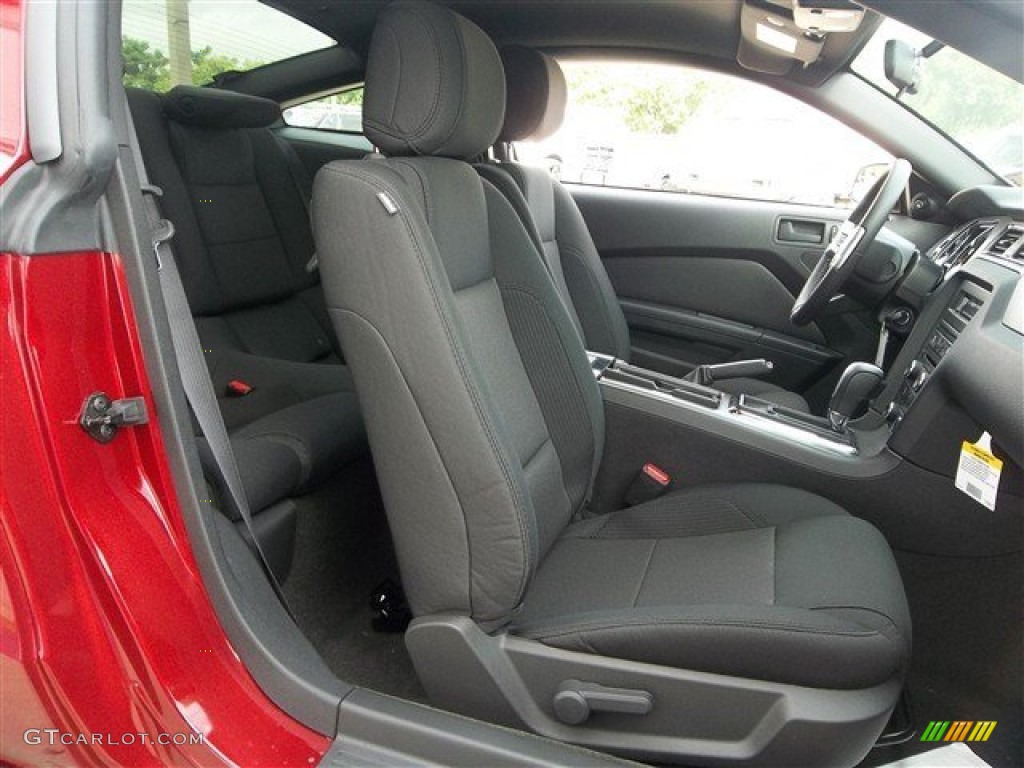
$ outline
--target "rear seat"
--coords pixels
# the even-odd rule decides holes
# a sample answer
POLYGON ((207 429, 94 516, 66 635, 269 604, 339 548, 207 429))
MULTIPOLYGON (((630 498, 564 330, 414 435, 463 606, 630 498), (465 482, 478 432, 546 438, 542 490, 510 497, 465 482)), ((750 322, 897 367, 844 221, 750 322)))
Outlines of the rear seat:
POLYGON ((280 118, 280 107, 272 101, 213 89, 180 86, 163 95, 128 88, 129 103, 149 177, 163 192, 159 207, 176 228, 172 245, 212 377, 254 510, 304 492, 368 450, 353 384, 325 310, 308 216, 310 181, 294 152, 267 128, 280 118), (227 384, 234 379, 252 387, 250 394, 229 397, 227 384))

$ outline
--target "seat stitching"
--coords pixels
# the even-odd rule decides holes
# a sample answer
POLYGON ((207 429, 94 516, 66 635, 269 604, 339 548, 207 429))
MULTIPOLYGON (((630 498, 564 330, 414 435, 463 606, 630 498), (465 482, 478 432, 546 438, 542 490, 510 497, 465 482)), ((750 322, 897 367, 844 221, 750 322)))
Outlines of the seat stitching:
MULTIPOLYGON (((468 567, 472 570, 472 551, 469 538, 467 518, 462 502, 455 488, 455 484, 448 466, 434 436, 427 425, 422 409, 407 379, 399 366, 393 350, 384 335, 370 319, 353 310, 338 308, 339 312, 347 314, 366 324, 380 340, 388 354, 392 363, 399 372, 402 384, 416 408, 417 413, 442 467, 450 489, 462 515, 465 548, 468 560, 468 567)), ((467 593, 472 611, 472 591, 468 589, 467 593)))
POLYGON ((731 493, 725 500, 726 502, 742 515, 756 527, 760 528, 769 527, 765 518, 755 511, 748 511, 738 502, 731 493))
POLYGON ((595 531, 588 538, 594 539, 599 538, 604 529, 612 520, 613 514, 607 514, 601 526, 595 531))
POLYGON ((246 237, 222 240, 208 240, 207 247, 215 247, 229 245, 233 245, 249 243, 253 243, 270 240, 280 240, 278 233, 276 232, 267 235, 251 237, 246 237))
POLYGON ((541 441, 539 445, 534 449, 526 459, 521 461, 524 470, 535 460, 544 447, 552 441, 549 435, 546 435, 541 441))
POLYGON ((636 609, 637 602, 645 584, 655 552, 661 541, 655 540, 652 543, 644 568, 642 576, 632 603, 632 607, 636 609))
MULTIPOLYGON (((473 557, 469 538, 467 518, 461 499, 458 494, 448 466, 433 434, 427 426, 423 411, 407 379, 399 367, 393 350, 385 337, 373 322, 355 310, 338 308, 339 312, 353 317, 365 324, 380 340, 389 357, 391 362, 399 372, 401 379, 401 383, 415 406, 417 414, 433 447, 439 463, 444 471, 444 476, 448 483, 448 488, 459 507, 462 519, 465 550, 467 558, 467 567, 472 573, 473 557)), ((467 588, 467 597, 472 613, 472 590, 467 588)))
POLYGON ((883 611, 864 606, 852 605, 823 605, 819 606, 813 606, 806 609, 813 611, 848 610, 861 611, 874 614, 883 618, 902 634, 899 624, 890 616, 883 611))
MULTIPOLYGON (((465 76, 465 71, 468 55, 465 38, 462 25, 458 23, 454 25, 460 59, 460 69, 464 74, 459 78, 460 92, 458 100, 458 113, 452 122, 447 133, 444 138, 438 145, 439 150, 444 151, 448 149, 448 144, 458 137, 458 130, 466 112, 467 95, 469 78, 465 76)), ((444 86, 443 78, 439 77, 439 93, 444 86)), ((435 48, 439 43, 435 42, 435 48)), ((440 60, 440 52, 437 59, 440 60)))
POLYGON ((304 486, 311 475, 313 462, 311 453, 300 439, 289 433, 277 430, 252 432, 245 435, 244 440, 249 441, 260 438, 270 439, 272 441, 276 441, 293 449, 298 456, 301 469, 299 486, 304 486))
MULTIPOLYGON (((567 244, 563 245, 561 240, 556 233, 556 238, 560 251, 573 258, 583 268, 583 272, 595 293, 606 309, 605 297, 597 278, 593 275, 584 253, 575 246, 567 244)), ((615 338, 614 329, 606 312, 600 312, 601 322, 608 336, 608 341, 613 343, 615 338)))
POLYGON ((420 186, 420 192, 424 209, 425 218, 428 224, 432 222, 434 217, 428 192, 428 186, 425 179, 418 169, 413 165, 404 160, 396 159, 393 163, 409 170, 414 174, 420 186))
POLYGON ((772 593, 771 604, 776 605, 776 599, 778 592, 778 562, 777 553, 778 549, 777 545, 778 531, 778 527, 773 527, 772 532, 772 593))
POLYGON ((248 187, 259 186, 259 180, 254 176, 253 178, 240 181, 230 181, 204 182, 185 181, 191 187, 209 188, 230 187, 248 187))
POLYGON ((754 619, 744 620, 731 620, 708 617, 688 619, 662 618, 649 618, 625 619, 614 622, 601 622, 572 624, 548 633, 542 629, 532 630, 527 625, 523 633, 545 638, 563 637, 582 632, 597 632, 627 627, 652 626, 716 626, 786 632, 790 631, 805 634, 828 636, 861 637, 886 637, 881 633, 872 629, 856 630, 838 630, 820 629, 794 623, 754 619))

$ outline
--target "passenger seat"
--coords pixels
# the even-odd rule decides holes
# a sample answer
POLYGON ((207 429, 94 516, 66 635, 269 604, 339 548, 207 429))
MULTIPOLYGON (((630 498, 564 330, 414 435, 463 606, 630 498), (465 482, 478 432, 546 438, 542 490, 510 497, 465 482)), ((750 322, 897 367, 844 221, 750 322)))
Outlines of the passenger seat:
MULTIPOLYGON (((522 219, 535 244, 541 251, 550 272, 588 349, 629 361, 631 350, 628 327, 622 310, 580 210, 567 190, 544 169, 506 161, 498 165, 479 165, 478 170, 506 196, 522 219)), ((500 52, 506 75, 506 116, 497 147, 499 156, 507 159, 511 142, 543 139, 553 134, 561 126, 567 99, 567 87, 563 71, 553 58, 533 49, 511 45, 500 52)), ((804 397, 768 382, 749 378, 738 378, 717 382, 715 386, 723 391, 749 394, 789 408, 807 412, 809 408, 804 397)))

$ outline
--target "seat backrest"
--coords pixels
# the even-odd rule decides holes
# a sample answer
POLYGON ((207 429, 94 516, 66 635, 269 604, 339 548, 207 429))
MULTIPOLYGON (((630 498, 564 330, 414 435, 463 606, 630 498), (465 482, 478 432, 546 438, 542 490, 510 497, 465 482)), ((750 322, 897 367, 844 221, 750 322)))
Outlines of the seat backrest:
MULTIPOLYGON (((505 161, 496 167, 510 176, 525 200, 526 206, 514 205, 522 216, 526 210, 529 218, 525 225, 533 231, 561 295, 570 307, 588 349, 629 360, 630 342, 625 318, 582 214, 568 190, 544 169, 505 161)), ((512 45, 501 51, 507 86, 506 118, 499 139, 505 146, 515 141, 540 140, 549 136, 559 128, 565 111, 567 88, 563 72, 554 59, 536 50, 512 45)), ((499 183, 498 187, 507 193, 508 189, 499 183)))
POLYGON ((319 172, 314 184, 313 221, 329 312, 345 347, 362 406, 408 599, 415 615, 457 611, 489 627, 505 623, 517 608, 540 559, 584 503, 601 455, 604 428, 602 404, 581 340, 523 224, 504 196, 465 162, 493 144, 503 120, 504 78, 497 50, 478 27, 447 9, 420 2, 396 2, 382 11, 370 47, 365 86, 364 128, 387 159, 333 162, 319 172))
POLYGON ((322 299, 307 206, 311 183, 291 149, 267 128, 280 117, 280 107, 273 101, 206 87, 178 86, 164 95, 128 88, 128 96, 143 156, 155 184, 163 190, 162 211, 175 225, 175 255, 204 346, 299 362, 336 362, 341 359, 322 299))

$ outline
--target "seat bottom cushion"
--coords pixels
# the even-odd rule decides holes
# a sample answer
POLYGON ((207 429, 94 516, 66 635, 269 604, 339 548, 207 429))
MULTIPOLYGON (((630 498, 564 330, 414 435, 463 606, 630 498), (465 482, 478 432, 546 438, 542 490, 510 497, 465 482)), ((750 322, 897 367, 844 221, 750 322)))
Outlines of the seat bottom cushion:
POLYGON ((715 382, 712 386, 721 391, 731 394, 746 394, 794 410, 806 413, 811 412, 808 403, 802 396, 771 383, 751 378, 737 378, 715 382))
MULTIPOLYGON (((357 397, 354 392, 339 392, 295 404, 258 419, 231 433, 231 440, 236 452, 243 483, 250 494, 254 493, 253 489, 271 484, 267 477, 274 476, 273 486, 287 488, 286 496, 294 496, 318 485, 347 464, 367 453, 368 448, 357 397)), ((263 499, 270 499, 272 494, 264 492, 263 499)))
POLYGON ((570 526, 542 562, 511 632, 559 648, 672 667, 820 688, 857 689, 878 685, 903 672, 910 652, 910 620, 901 581, 889 545, 875 528, 819 496, 787 487, 749 484, 710 487, 674 493, 650 503, 570 526))

